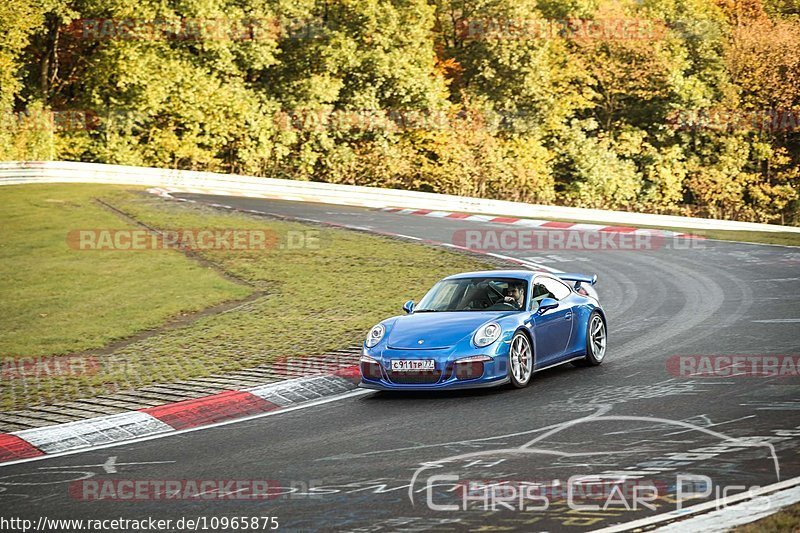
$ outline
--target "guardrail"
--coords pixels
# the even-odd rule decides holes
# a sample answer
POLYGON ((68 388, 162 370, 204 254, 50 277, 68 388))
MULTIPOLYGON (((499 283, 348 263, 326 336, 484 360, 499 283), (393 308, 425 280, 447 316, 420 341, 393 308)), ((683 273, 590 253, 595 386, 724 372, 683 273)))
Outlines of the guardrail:
POLYGON ((161 187, 171 192, 189 192, 233 196, 240 196, 372 207, 394 207, 463 212, 525 218, 549 218, 585 222, 599 222, 633 226, 644 225, 694 229, 709 229, 800 233, 800 227, 709 219, 541 205, 431 193, 370 187, 277 179, 206 172, 73 162, 41 161, 23 162, 0 162, 0 185, 39 183, 89 183, 135 185, 161 187))

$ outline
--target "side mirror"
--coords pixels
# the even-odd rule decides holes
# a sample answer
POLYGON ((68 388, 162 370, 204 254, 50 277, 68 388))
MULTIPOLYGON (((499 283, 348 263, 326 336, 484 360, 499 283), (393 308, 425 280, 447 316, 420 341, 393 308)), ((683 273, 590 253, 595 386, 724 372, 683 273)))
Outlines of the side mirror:
POLYGON ((542 314, 547 311, 551 309, 557 308, 559 305, 558 301, 552 298, 543 298, 541 301, 537 310, 537 314, 542 314))
POLYGON ((409 300, 403 304, 403 310, 408 314, 409 314, 413 313, 414 307, 414 302, 413 300, 409 300))

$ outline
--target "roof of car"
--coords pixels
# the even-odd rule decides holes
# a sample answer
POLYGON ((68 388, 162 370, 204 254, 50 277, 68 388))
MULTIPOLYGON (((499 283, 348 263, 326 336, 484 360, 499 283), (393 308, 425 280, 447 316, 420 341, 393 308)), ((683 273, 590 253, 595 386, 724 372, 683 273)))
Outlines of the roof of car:
POLYGON ((455 274, 447 277, 444 279, 457 279, 466 278, 485 277, 490 278, 494 277, 505 278, 530 279, 535 275, 544 273, 545 272, 526 270, 490 270, 486 271, 478 271, 455 274))

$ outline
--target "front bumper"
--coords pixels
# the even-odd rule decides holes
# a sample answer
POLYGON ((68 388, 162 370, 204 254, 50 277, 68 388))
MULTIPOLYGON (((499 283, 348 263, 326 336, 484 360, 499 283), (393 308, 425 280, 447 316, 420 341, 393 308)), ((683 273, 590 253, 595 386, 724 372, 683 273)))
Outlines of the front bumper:
POLYGON ((497 387, 506 384, 510 382, 510 378, 507 376, 503 378, 487 381, 480 380, 460 381, 431 384, 400 385, 381 381, 366 380, 362 379, 358 386, 367 389, 389 391, 397 391, 399 390, 412 391, 450 390, 484 388, 497 387))
MULTIPOLYGON (((380 378, 372 371, 372 376, 366 375, 362 366, 360 387, 378 390, 434 390, 475 388, 499 386, 509 382, 507 347, 504 353, 459 353, 456 349, 444 353, 440 350, 402 350, 385 348, 378 353, 367 353, 363 354, 376 360, 380 369, 380 378), (418 360, 429 359, 435 360, 435 370, 426 372, 408 373, 391 372, 391 363, 392 359, 418 360), (460 379, 456 372, 456 361, 473 356, 486 356, 490 360, 483 362, 483 374, 460 379)), ((371 368, 375 369, 375 364, 371 368)))

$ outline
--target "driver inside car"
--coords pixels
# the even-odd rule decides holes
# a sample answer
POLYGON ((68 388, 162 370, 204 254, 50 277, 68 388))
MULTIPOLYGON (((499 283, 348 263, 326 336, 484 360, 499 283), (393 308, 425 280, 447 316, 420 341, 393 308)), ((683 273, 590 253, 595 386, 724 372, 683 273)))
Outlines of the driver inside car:
POLYGON ((509 287, 508 292, 508 296, 504 296, 504 302, 514 306, 518 309, 522 309, 524 301, 524 286, 521 284, 514 284, 509 287))

